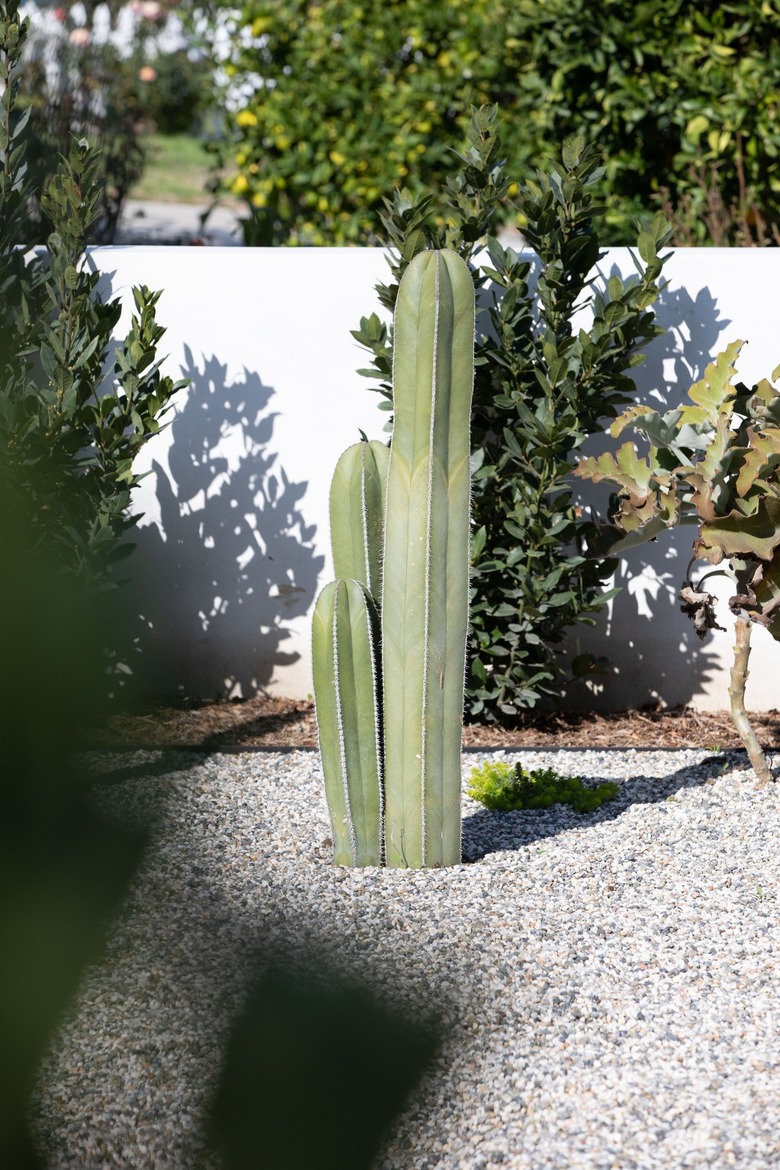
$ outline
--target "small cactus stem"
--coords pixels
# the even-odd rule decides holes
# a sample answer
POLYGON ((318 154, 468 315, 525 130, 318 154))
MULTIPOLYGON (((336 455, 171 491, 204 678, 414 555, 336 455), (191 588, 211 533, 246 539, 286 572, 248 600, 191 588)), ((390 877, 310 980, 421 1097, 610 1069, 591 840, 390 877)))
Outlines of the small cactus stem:
POLYGON ((366 448, 367 444, 361 442, 361 478, 360 482, 361 494, 361 507, 365 564, 365 576, 366 586, 373 597, 379 596, 379 582, 374 580, 374 573, 372 569, 371 558, 369 510, 367 490, 366 448))
POLYGON ((365 577, 366 585, 370 593, 374 594, 374 583, 372 579, 372 574, 370 561, 368 540, 366 536, 367 530, 367 507, 366 484, 365 461, 365 453, 361 451, 361 479, 360 483, 361 493, 361 512, 364 537, 365 573, 365 577))
POLYGON ((373 440, 358 443, 345 450, 337 463, 330 490, 330 520, 334 570, 337 578, 357 580, 365 585, 377 605, 381 605, 381 566, 386 484, 389 451, 385 444, 373 440))
POLYGON ((337 580, 325 586, 316 601, 313 619, 312 661, 316 713, 326 795, 333 832, 335 864, 361 866, 382 864, 384 841, 382 822, 382 743, 377 652, 374 630, 378 619, 375 606, 362 583, 352 580, 337 580))

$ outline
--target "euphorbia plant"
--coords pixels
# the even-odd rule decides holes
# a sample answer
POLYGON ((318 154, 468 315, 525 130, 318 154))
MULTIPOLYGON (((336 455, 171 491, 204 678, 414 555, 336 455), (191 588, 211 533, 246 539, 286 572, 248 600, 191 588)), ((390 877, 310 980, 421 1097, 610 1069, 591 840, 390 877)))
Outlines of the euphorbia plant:
POLYGON ((609 431, 616 438, 630 426, 649 443, 649 452, 640 456, 634 443, 628 440, 615 452, 581 460, 574 473, 597 482, 605 480, 618 486, 611 499, 609 519, 616 532, 610 551, 617 552, 656 537, 662 531, 682 523, 696 524, 698 529, 679 599, 701 639, 717 626, 713 596, 701 587, 713 575, 731 576, 735 590, 728 603, 735 616, 735 644, 729 691, 732 716, 761 784, 773 778, 744 708, 752 624, 761 624, 780 641, 780 393, 773 383, 780 375, 780 365, 769 379, 749 388, 736 380, 736 360, 744 343, 737 340, 718 356, 689 392, 690 403, 662 414, 648 406, 632 406, 615 419, 609 431), (693 584, 690 570, 697 559, 714 566, 693 584))

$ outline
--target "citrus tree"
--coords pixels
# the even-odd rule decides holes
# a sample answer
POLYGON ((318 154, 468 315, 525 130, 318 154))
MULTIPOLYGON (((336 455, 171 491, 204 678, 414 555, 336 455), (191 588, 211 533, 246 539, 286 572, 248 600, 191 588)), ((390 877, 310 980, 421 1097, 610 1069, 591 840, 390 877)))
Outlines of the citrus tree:
POLYGON ((610 245, 634 241, 634 219, 658 202, 675 222, 678 243, 748 243, 776 239, 780 218, 780 123, 777 118, 780 51, 778 0, 682 4, 677 0, 605 0, 599 6, 576 0, 453 0, 445 6, 422 0, 388 4, 380 0, 249 0, 219 14, 225 71, 228 79, 228 149, 234 168, 231 189, 247 203, 246 233, 249 244, 338 244, 377 241, 383 198, 400 182, 416 193, 442 182, 458 168, 453 152, 463 139, 472 106, 495 102, 505 116, 504 144, 512 171, 521 180, 557 158, 564 138, 578 133, 597 143, 607 162, 602 187, 610 245))

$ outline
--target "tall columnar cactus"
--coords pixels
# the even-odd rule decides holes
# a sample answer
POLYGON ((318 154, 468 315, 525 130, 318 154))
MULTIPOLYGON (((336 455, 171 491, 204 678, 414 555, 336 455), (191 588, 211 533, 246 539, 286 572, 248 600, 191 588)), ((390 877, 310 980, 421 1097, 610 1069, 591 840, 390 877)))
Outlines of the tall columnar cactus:
POLYGON ((418 253, 401 280, 396 306, 393 381, 395 418, 387 484, 382 620, 385 742, 385 828, 387 864, 391 866, 451 865, 461 860, 460 819, 460 763, 468 605, 470 474, 469 424, 474 371, 474 291, 468 266, 453 252, 418 253))
POLYGON ((469 427, 474 364, 474 290, 468 266, 452 251, 422 252, 410 264, 400 284, 395 315, 394 384, 395 421, 391 452, 378 443, 357 443, 339 459, 331 491, 331 519, 334 563, 339 580, 324 588, 315 608, 313 645, 315 694, 326 791, 333 825, 335 862, 343 864, 386 864, 399 868, 457 864, 461 858, 460 813, 460 760, 468 607, 470 470, 469 427), (381 596, 381 647, 373 637, 373 617, 381 596))

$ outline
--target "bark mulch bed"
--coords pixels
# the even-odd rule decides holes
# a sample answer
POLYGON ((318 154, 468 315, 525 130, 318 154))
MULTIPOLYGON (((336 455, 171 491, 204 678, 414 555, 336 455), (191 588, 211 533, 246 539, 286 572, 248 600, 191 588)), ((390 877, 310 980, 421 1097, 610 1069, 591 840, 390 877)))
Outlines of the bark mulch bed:
MULTIPOLYGON (((114 715, 102 728, 85 731, 86 747, 151 748, 173 747, 189 749, 315 747, 317 743, 313 703, 259 695, 247 700, 210 702, 184 700, 173 705, 150 702, 130 714, 114 715)), ((545 713, 527 712, 510 728, 468 724, 463 732, 465 747, 587 748, 702 748, 712 751, 742 747, 728 712, 697 712, 687 707, 646 709, 606 714, 545 713)), ((780 711, 771 711, 750 717, 764 749, 780 748, 780 711)))

